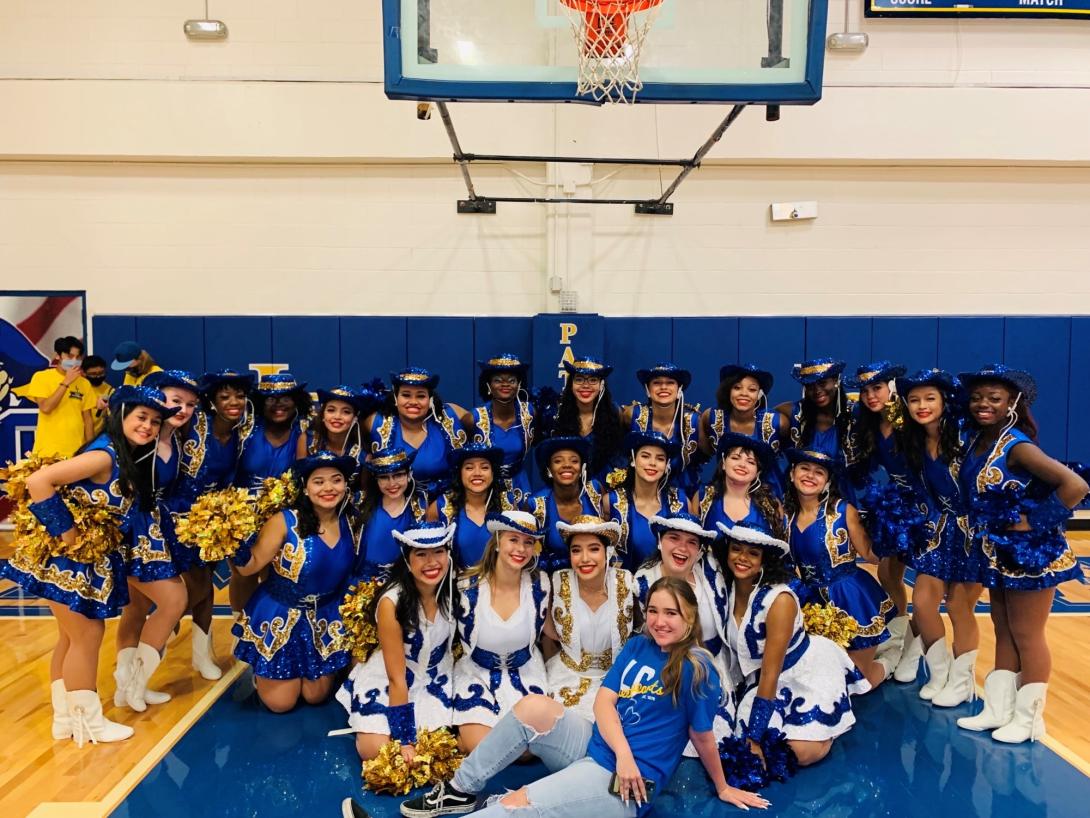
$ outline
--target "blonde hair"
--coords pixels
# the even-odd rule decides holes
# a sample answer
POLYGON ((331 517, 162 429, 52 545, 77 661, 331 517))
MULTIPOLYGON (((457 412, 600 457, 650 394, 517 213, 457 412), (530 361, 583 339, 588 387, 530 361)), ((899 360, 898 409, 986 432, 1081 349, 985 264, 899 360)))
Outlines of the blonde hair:
POLYGON ((689 662, 693 669, 690 691, 697 691, 707 679, 710 667, 714 667, 712 655, 703 646, 700 631, 698 604, 694 591, 686 581, 673 577, 662 577, 652 584, 647 596, 648 604, 655 593, 659 591, 667 592, 672 596, 688 626, 686 633, 679 641, 668 647, 669 656, 661 675, 664 688, 670 692, 675 705, 677 705, 685 661, 689 662))
MULTIPOLYGON (((491 534, 486 545, 480 561, 474 565, 467 568, 462 572, 460 579, 470 581, 490 580, 494 579, 498 562, 499 550, 499 540, 501 535, 508 532, 499 531, 491 534)), ((537 561, 536 556, 534 560, 528 563, 522 570, 524 571, 530 568, 532 578, 537 576, 537 561)))

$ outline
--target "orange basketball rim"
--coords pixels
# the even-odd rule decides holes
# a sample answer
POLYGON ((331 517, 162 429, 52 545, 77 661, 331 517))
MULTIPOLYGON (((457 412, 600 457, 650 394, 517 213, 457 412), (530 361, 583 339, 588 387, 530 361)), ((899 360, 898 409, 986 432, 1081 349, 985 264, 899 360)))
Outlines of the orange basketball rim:
POLYGON ((627 39, 628 18, 635 13, 646 11, 661 4, 662 0, 560 0, 565 5, 584 14, 585 22, 585 51, 601 58, 614 58, 624 56, 627 39))

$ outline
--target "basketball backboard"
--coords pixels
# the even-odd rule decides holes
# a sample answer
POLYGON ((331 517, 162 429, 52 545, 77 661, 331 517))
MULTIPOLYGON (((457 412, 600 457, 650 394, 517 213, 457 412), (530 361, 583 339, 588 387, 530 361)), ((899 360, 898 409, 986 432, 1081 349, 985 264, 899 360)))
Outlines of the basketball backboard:
MULTIPOLYGON (((593 96, 577 94, 579 41, 572 27, 571 8, 580 0, 384 0, 385 93, 392 99, 502 101, 595 102, 593 96)), ((646 15, 654 15, 639 60, 639 77, 643 85, 634 98, 638 102, 810 104, 820 100, 828 0, 665 0, 631 17, 635 25, 646 15)))

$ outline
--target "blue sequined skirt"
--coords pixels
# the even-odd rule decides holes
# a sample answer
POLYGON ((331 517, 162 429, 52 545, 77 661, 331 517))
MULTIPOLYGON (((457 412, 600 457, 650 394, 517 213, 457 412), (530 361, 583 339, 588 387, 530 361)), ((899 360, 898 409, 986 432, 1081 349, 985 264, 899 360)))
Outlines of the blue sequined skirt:
POLYGON ((973 539, 968 532, 968 517, 959 517, 955 520, 952 515, 948 515, 949 522, 945 527, 942 547, 948 552, 948 564, 945 579, 950 582, 984 583, 987 572, 987 562, 979 541, 973 539))
POLYGON ((312 680, 334 673, 350 663, 348 644, 339 612, 342 597, 338 595, 315 606, 291 606, 273 598, 266 584, 260 585, 241 613, 231 632, 238 638, 234 656, 251 665, 256 676, 281 680, 301 678, 312 680))
POLYGON ((1054 530, 1045 532, 1027 531, 1014 531, 984 536, 981 541, 981 551, 988 564, 984 581, 988 588, 1008 590, 1036 590, 1050 588, 1071 580, 1085 580, 1077 559, 1062 530, 1054 530))
POLYGON ((170 542, 174 541, 173 522, 171 514, 160 504, 150 512, 136 511, 130 515, 131 527, 129 534, 130 544, 126 569, 128 576, 140 582, 150 582, 177 577, 181 570, 173 558, 170 542))
POLYGON ((61 604, 90 619, 106 619, 119 615, 122 608, 130 602, 125 572, 125 561, 121 551, 114 550, 94 563, 81 562, 64 557, 50 557, 41 564, 35 564, 23 558, 18 551, 10 560, 0 562, 0 577, 10 580, 22 588, 27 594, 61 604))
POLYGON ((830 602, 857 621, 859 628, 858 634, 853 638, 847 650, 859 650, 876 646, 890 638, 886 625, 896 614, 895 606, 888 595, 871 575, 855 564, 839 567, 829 584, 818 589, 823 601, 830 602))

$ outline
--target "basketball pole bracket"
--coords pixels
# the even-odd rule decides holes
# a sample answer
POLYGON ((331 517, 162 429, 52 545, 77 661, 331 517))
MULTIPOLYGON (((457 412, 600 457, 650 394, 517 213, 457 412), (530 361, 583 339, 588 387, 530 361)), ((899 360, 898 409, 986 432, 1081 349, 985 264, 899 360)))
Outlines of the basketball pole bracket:
POLYGON ((708 153, 747 107, 743 102, 735 105, 690 159, 669 159, 555 156, 499 154, 472 154, 463 151, 446 102, 437 100, 436 104, 453 151, 453 160, 459 165, 469 198, 457 200, 457 213, 462 214, 496 214, 498 203, 579 204, 598 204, 631 205, 639 215, 671 216, 674 212, 674 204, 669 200, 689 175, 700 166, 708 153), (527 162, 632 165, 642 166, 677 167, 681 169, 678 175, 664 192, 656 199, 546 197, 490 197, 480 195, 476 192, 470 170, 470 163, 481 161, 500 162, 527 162))

